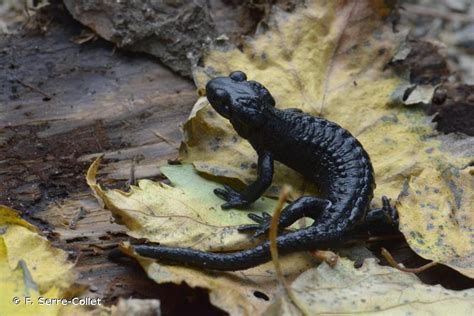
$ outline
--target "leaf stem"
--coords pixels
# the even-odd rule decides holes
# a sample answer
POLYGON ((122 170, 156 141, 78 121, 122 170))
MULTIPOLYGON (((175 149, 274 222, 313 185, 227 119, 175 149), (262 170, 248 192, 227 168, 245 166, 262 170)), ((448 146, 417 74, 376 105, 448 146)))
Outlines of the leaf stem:
POLYGON ((419 273, 420 273, 429 269, 432 267, 437 265, 439 263, 433 261, 420 267, 416 268, 408 268, 404 267, 393 258, 389 251, 382 247, 381 252, 381 253, 391 266, 396 269, 404 272, 419 273))

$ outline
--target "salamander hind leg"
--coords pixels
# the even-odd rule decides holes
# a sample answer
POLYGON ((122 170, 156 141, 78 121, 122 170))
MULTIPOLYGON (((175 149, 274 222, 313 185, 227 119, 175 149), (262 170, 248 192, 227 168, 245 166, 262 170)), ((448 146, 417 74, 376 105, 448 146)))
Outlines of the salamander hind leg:
POLYGON ((360 229, 368 231, 375 234, 384 233, 396 232, 398 229, 399 219, 397 211, 395 207, 391 206, 390 201, 386 196, 382 196, 382 207, 378 208, 370 209, 367 214, 365 220, 361 225, 360 229))
MULTIPOLYGON (((284 208, 279 219, 278 229, 280 231, 289 226, 299 219, 305 217, 309 217, 316 220, 324 210, 330 208, 332 204, 329 200, 319 198, 312 196, 302 196, 284 208)), ((243 225, 238 228, 240 232, 254 231, 254 238, 268 233, 270 229, 272 218, 267 212, 263 212, 261 217, 255 214, 249 214, 248 217, 258 224, 243 225)))

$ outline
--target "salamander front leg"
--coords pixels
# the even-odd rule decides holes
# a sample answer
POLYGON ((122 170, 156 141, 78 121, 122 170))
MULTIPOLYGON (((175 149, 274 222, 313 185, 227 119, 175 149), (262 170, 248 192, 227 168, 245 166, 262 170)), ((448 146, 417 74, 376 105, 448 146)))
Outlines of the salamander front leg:
MULTIPOLYGON (((309 217, 315 220, 317 220, 321 213, 332 206, 331 201, 311 196, 302 196, 292 203, 283 209, 279 221, 278 228, 280 232, 285 228, 291 225, 299 219, 305 217, 309 217)), ((249 214, 248 217, 259 224, 250 224, 239 227, 239 231, 243 232, 248 231, 255 231, 253 236, 257 237, 268 233, 271 225, 272 218, 267 212, 263 212, 261 217, 255 214, 249 214)))
POLYGON ((258 169, 258 174, 257 179, 246 187, 243 191, 239 192, 229 186, 224 185, 224 189, 217 188, 213 191, 216 195, 226 201, 228 201, 221 206, 222 209, 239 208, 243 208, 249 205, 261 197, 266 190, 272 183, 274 162, 273 157, 270 152, 259 153, 257 171, 258 169))

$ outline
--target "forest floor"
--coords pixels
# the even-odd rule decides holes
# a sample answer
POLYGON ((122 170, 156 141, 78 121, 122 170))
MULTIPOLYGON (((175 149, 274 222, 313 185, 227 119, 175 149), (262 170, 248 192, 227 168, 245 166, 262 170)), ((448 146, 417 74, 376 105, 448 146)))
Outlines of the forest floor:
MULTIPOLYGON (((182 137, 180 129, 198 97, 193 81, 146 54, 126 51, 109 42, 92 35, 61 6, 46 10, 32 18, 23 14, 21 8, 11 6, 6 10, 8 2, 4 2, 0 17, 0 29, 5 32, 0 38, 0 203, 20 211, 23 218, 41 228, 42 232, 54 245, 67 251, 80 274, 79 282, 89 285, 88 296, 103 298, 106 305, 115 304, 120 297, 159 298, 164 315, 178 315, 187 311, 217 315, 225 313, 209 303, 206 289, 191 289, 188 285, 155 284, 133 260, 117 263, 109 260, 106 254, 121 241, 128 239, 125 227, 116 223, 108 210, 103 209, 91 192, 85 181, 85 172, 95 157, 103 156, 105 163, 98 176, 107 180, 109 187, 126 189, 140 178, 163 180, 158 168, 177 158, 182 137)), ((442 78, 445 83, 439 93, 444 102, 433 103, 429 111, 439 113, 437 120, 441 132, 461 132, 472 135, 472 116, 474 105, 474 6, 467 1, 448 1, 434 5, 422 0, 403 3, 399 25, 412 27, 413 37, 427 39, 439 46, 447 63, 441 66, 431 58, 419 71, 419 77, 442 78), (449 75, 441 71, 449 67, 449 75)), ((438 266, 419 275, 423 281, 430 284, 440 283, 447 288, 462 289, 474 287, 473 281, 444 266, 438 266)), ((413 253, 403 240, 385 243, 397 260, 412 267, 428 262, 413 253)), ((249 33, 266 13, 259 9, 238 23, 241 33, 249 33)), ((223 22, 224 9, 218 15, 223 22)))

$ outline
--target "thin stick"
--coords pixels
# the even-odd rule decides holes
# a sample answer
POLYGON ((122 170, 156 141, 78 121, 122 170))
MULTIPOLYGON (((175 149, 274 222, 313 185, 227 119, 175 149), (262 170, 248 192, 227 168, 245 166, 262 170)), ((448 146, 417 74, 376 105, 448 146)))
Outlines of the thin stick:
POLYGON ((274 264, 276 273, 277 279, 279 283, 283 288, 287 298, 302 312, 304 313, 304 307, 299 305, 290 288, 284 276, 280 263, 278 259, 278 252, 277 241, 278 227, 279 219, 284 205, 291 191, 291 186, 286 185, 282 188, 276 208, 272 217, 271 227, 269 232, 270 248, 271 255, 273 264, 274 264))
POLYGON ((162 135, 158 132, 157 131, 153 131, 153 132, 158 138, 162 140, 175 149, 179 149, 179 146, 173 141, 168 139, 162 135))
POLYGON ((398 264, 396 261, 390 253, 384 248, 382 248, 381 251, 382 254, 391 266, 396 269, 404 272, 419 273, 425 271, 438 264, 438 263, 433 261, 420 267, 416 268, 408 268, 401 266, 399 262, 398 264))
POLYGON ((377 242, 389 240, 395 240, 402 239, 403 237, 403 235, 399 234, 392 234, 394 235, 376 236, 372 236, 367 239, 367 242, 371 243, 373 242, 377 242))
POLYGON ((80 206, 79 211, 73 218, 70 223, 69 228, 73 230, 77 228, 77 224, 81 219, 85 218, 86 214, 85 208, 81 207, 80 206))
POLYGON ((278 225, 281 212, 289 194, 290 190, 289 186, 285 185, 282 189, 280 193, 278 202, 275 210, 273 214, 272 219, 269 235, 270 245, 270 249, 272 260, 274 264, 277 277, 278 280, 288 294, 289 293, 289 289, 284 277, 278 257, 277 237, 278 231, 278 225))
POLYGON ((54 98, 53 97, 47 93, 37 87, 34 86, 19 79, 16 79, 17 82, 26 87, 31 89, 31 90, 35 91, 39 93, 50 100, 54 98))
POLYGON ((130 186, 135 185, 136 185, 135 168, 137 161, 137 155, 135 155, 132 160, 131 162, 130 171, 130 177, 129 182, 130 186))

